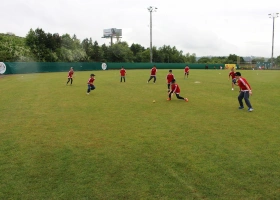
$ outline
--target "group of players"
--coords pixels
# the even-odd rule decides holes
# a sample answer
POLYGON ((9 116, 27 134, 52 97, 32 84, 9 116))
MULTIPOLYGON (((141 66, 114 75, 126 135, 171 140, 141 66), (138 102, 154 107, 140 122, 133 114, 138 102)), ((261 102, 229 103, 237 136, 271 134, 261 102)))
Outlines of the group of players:
MULTIPOLYGON (((240 89, 240 92, 238 98, 239 106, 240 104, 239 109, 244 109, 243 99, 244 99, 247 106, 248 106, 248 110, 249 112, 253 111, 249 98, 250 95, 252 95, 252 90, 250 85, 244 77, 242 77, 240 72, 234 72, 234 68, 232 68, 229 74, 228 79, 232 76, 232 90, 234 90, 234 85, 238 85, 240 89)), ((169 72, 166 77, 168 96, 167 100, 170 101, 172 96, 175 94, 177 98, 183 100, 187 102, 189 101, 188 98, 181 97, 180 94, 180 88, 178 84, 176 82, 174 75, 172 74, 172 70, 169 70, 169 72)), ((95 79, 95 74, 90 74, 90 78, 88 79, 87 86, 88 86, 86 95, 87 94, 89 95, 90 91, 95 89, 94 83, 95 79)), ((153 82, 156 83, 156 77, 157 69, 155 65, 154 65, 150 71, 150 77, 147 82, 148 84, 153 78, 153 82)), ((68 80, 66 84, 67 86, 70 81, 70 85, 72 85, 74 72, 73 67, 71 67, 68 73, 68 80)), ((120 82, 124 81, 125 82, 126 71, 123 66, 122 68, 121 66, 120 73, 120 82)), ((187 64, 184 70, 184 78, 188 78, 190 69, 187 64)))

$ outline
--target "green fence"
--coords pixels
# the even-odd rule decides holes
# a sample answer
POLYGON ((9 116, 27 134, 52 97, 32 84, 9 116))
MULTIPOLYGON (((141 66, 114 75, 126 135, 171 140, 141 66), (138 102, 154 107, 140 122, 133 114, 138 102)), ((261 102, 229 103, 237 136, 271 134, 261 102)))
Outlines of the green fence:
POLYGON ((225 64, 209 64, 175 63, 111 63, 89 62, 69 63, 57 62, 4 62, 6 66, 6 72, 3 74, 18 74, 33 73, 56 72, 63 72, 68 71, 72 66, 75 71, 87 71, 106 70, 119 69, 123 66, 126 69, 150 69, 154 64, 159 69, 183 69, 187 65, 192 69, 206 69, 206 65, 208 69, 219 69, 221 65, 224 69, 225 64))

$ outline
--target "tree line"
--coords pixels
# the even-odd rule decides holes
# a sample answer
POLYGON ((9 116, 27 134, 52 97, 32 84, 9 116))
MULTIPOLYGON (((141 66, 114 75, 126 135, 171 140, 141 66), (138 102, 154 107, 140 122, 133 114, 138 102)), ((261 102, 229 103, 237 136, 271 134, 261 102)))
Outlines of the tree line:
MULTIPOLYGON (((34 29, 36 30, 30 29, 25 38, 4 34, 0 34, 0 61, 11 62, 19 61, 24 62, 34 61, 39 62, 150 62, 150 48, 146 48, 139 44, 134 43, 130 45, 124 41, 119 41, 111 45, 107 45, 105 44, 99 45, 97 41, 93 41, 92 38, 87 38, 82 41, 78 39, 76 35, 71 36, 67 34, 60 35, 56 33, 47 33, 40 28, 34 29)), ((152 47, 153 57, 153 62, 160 63, 201 63, 214 64, 216 63, 233 64, 237 63, 239 58, 240 63, 245 62, 243 57, 238 58, 236 54, 231 54, 228 56, 206 57, 202 57, 197 60, 195 53, 188 53, 184 54, 183 51, 169 45, 164 45, 161 47, 152 47)), ((263 62, 265 58, 254 58, 253 62, 263 62)), ((280 64, 280 56, 278 56, 275 62, 280 64)))

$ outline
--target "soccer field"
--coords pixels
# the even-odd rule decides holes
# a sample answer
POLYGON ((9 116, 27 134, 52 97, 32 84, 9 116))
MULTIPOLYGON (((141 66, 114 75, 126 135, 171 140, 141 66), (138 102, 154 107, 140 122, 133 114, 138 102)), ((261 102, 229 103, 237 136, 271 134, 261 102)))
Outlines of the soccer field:
POLYGON ((253 95, 249 98, 255 111, 238 110, 239 105, 237 99, 239 88, 232 92, 227 70, 191 70, 189 78, 184 80, 184 70, 172 70, 181 91, 180 95, 188 98, 189 102, 178 100, 174 95, 171 101, 166 101, 167 95, 166 76, 169 70, 158 70, 156 84, 147 83, 150 70, 127 70, 126 83, 120 83, 119 70, 87 72, 76 72, 72 86, 66 86, 67 73, 46 73, 0 76, 0 199, 214 199, 280 199, 280 136, 279 132, 280 100, 280 71, 260 70, 240 71, 252 87, 253 95), (87 96, 87 81, 91 72, 96 75, 95 89, 87 96))

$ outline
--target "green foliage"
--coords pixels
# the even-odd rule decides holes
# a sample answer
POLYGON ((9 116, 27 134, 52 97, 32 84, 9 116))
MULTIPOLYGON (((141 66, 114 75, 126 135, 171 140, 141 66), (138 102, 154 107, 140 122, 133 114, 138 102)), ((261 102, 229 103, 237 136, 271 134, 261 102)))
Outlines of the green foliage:
POLYGON ((166 82, 165 78, 168 70, 158 70, 158 79, 156 84, 146 84, 150 70, 127 70, 126 83, 119 83, 119 72, 115 70, 96 71, 96 89, 86 96, 87 82, 90 72, 75 72, 73 86, 65 86, 67 79, 67 73, 50 73, 15 75, 0 77, 0 128, 0 199, 205 199, 209 200, 224 199, 280 199, 279 189, 280 165, 279 153, 280 149, 279 124, 277 120, 280 114, 279 71, 259 70, 242 71, 242 75, 248 80, 253 89, 253 96, 249 97, 255 110, 250 113, 245 110, 239 110, 237 101, 238 89, 231 91, 231 82, 227 81, 228 70, 191 70, 189 79, 183 79, 183 70, 172 70, 181 89, 181 96, 190 98, 188 103, 174 98, 167 103, 166 82))
POLYGON ((256 64, 258 62, 265 62, 265 58, 263 57, 254 57, 256 58, 252 59, 252 62, 251 60, 252 64, 256 64))
POLYGON ((31 53, 29 48, 25 46, 24 38, 19 37, 12 35, 4 34, 0 34, 0 61, 13 62, 17 61, 20 62, 31 61, 33 60, 32 53, 31 53))
MULTIPOLYGON (((66 33, 61 36, 56 33, 47 33, 43 30, 39 28, 34 30, 30 29, 25 38, 22 38, 5 34, 0 34, 0 61, 29 61, 52 62, 82 62, 86 61, 101 62, 150 62, 150 49, 134 43, 130 46, 124 41, 119 41, 112 45, 107 46, 106 44, 99 45, 97 41, 93 42, 92 38, 87 38, 81 41, 74 34, 72 37, 66 33)), ((153 62, 160 63, 196 63, 196 54, 184 53, 176 48, 169 45, 164 45, 161 47, 152 47, 153 57, 153 62)), ((238 56, 234 54, 231 54, 227 57, 201 57, 197 63, 214 64, 218 63, 231 64, 236 64, 238 61, 238 56)), ((258 62, 262 62, 265 58, 256 58, 251 62, 255 63, 258 62)), ((279 55, 275 60, 276 65, 280 65, 279 55)), ((240 63, 245 63, 243 57, 240 57, 240 63)))

